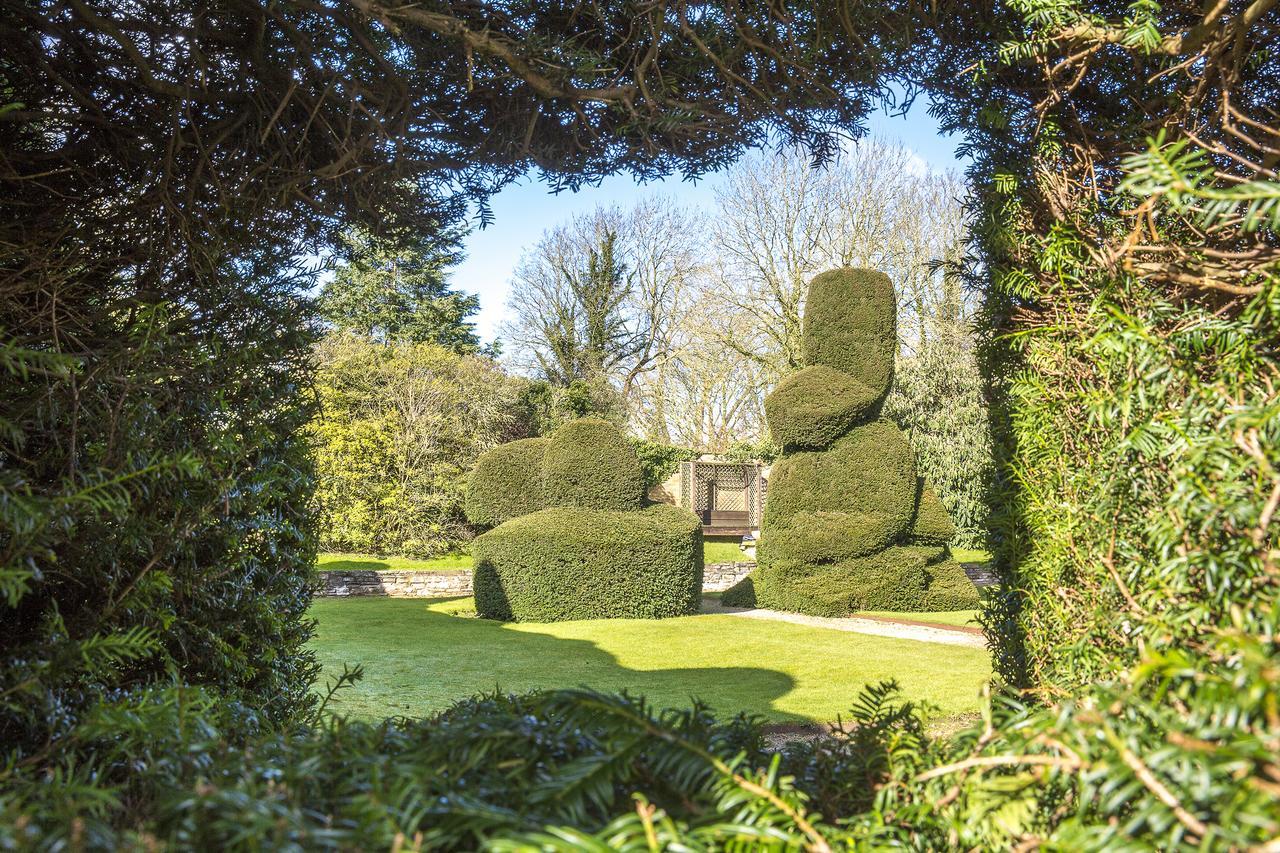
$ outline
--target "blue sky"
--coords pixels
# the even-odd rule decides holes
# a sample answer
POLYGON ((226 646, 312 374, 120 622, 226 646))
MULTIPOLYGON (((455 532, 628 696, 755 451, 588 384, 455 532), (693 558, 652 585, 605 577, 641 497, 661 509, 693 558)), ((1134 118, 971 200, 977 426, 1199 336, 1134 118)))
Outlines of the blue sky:
MULTIPOLYGON (((674 196, 685 205, 712 207, 712 191, 722 177, 711 173, 695 183, 684 181, 678 176, 642 185, 625 175, 608 178, 597 187, 586 187, 576 192, 553 193, 533 175, 509 186, 491 200, 495 220, 487 229, 475 229, 465 240, 466 259, 452 273, 453 287, 480 296, 480 311, 476 318, 478 334, 487 342, 493 339, 496 328, 503 318, 511 274, 522 252, 533 245, 546 230, 576 214, 587 212, 602 204, 628 206, 649 193, 674 196)), ((938 170, 963 168, 954 153, 960 138, 940 136, 936 122, 927 115, 924 103, 919 101, 906 117, 874 114, 868 122, 873 135, 899 141, 915 152, 930 167, 938 170)))

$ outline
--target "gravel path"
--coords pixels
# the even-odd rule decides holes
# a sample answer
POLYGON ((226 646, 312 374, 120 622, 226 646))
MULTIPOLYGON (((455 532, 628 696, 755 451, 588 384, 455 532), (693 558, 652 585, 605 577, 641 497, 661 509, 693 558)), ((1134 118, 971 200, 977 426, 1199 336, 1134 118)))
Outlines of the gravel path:
POLYGON ((982 634, 968 630, 887 620, 855 617, 836 618, 820 617, 762 609, 746 609, 725 607, 715 599, 703 598, 703 612, 757 619, 779 621, 865 634, 976 648, 986 648, 986 643, 982 634))

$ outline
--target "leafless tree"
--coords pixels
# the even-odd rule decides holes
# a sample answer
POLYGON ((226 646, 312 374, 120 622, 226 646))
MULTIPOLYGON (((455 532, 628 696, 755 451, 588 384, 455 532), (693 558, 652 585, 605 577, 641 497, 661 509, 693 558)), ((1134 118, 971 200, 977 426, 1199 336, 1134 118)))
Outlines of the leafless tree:
POLYGON ((671 347, 652 372, 637 384, 630 409, 634 428, 649 439, 710 451, 726 450, 734 441, 761 437, 763 397, 768 388, 759 363, 724 345, 720 336, 728 325, 747 322, 742 315, 717 313, 717 307, 702 297, 683 315, 672 336, 671 347))
POLYGON ((931 319, 954 297, 937 265, 956 255, 964 232, 964 217, 959 201, 964 185, 956 175, 929 170, 914 153, 900 144, 871 140, 849 147, 835 163, 817 167, 805 153, 792 149, 750 155, 731 167, 726 183, 716 191, 717 213, 713 232, 714 274, 702 278, 702 290, 717 315, 738 315, 750 321, 724 325, 719 335, 725 346, 758 363, 772 380, 799 365, 803 300, 808 281, 818 272, 836 266, 866 266, 887 271, 899 289, 901 342, 908 349, 928 335, 931 319))
POLYGON ((699 270, 693 215, 666 198, 654 197, 642 201, 630 210, 603 207, 547 231, 537 245, 523 256, 513 276, 508 306, 510 318, 500 332, 515 366, 562 384, 578 379, 606 381, 628 401, 639 379, 654 370, 673 348, 672 337, 678 319, 687 308, 690 283, 699 270))

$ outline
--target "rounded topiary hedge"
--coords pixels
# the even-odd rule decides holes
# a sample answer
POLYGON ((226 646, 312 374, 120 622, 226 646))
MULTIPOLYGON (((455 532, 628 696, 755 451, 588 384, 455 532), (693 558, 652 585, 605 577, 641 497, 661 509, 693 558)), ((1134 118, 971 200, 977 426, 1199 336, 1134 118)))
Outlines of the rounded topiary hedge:
POLYGON ((487 527, 498 525, 510 519, 544 508, 542 465, 548 438, 529 438, 510 442, 491 449, 480 456, 468 482, 464 508, 468 520, 477 525, 487 527))
POLYGON ((474 592, 477 612, 481 617, 504 620, 541 621, 605 618, 661 618, 699 613, 703 575, 702 532, 698 518, 686 510, 662 504, 631 512, 554 507, 511 520, 473 540, 474 592))
POLYGON ((846 517, 853 536, 872 535, 875 539, 885 535, 891 540, 906 530, 914 514, 917 483, 915 455, 901 430, 890 421, 874 421, 854 428, 825 451, 792 453, 775 462, 771 472, 764 523, 769 528, 801 514, 821 514, 829 518, 846 517), (871 531, 867 528, 884 528, 884 533, 871 531))
POLYGON ((727 606, 768 608, 837 618, 857 611, 945 611, 977 608, 979 601, 978 591, 944 547, 906 545, 891 547, 866 557, 821 564, 798 560, 773 559, 759 567, 751 576, 724 593, 721 600, 727 606))
POLYGON ((635 452, 617 426, 606 420, 595 418, 581 418, 563 425, 549 439, 542 462, 544 505, 548 507, 580 507, 589 509, 622 511, 639 509, 642 505, 645 492, 644 474, 635 452))
POLYGON ((865 269, 843 268, 822 273, 811 281, 804 310, 802 340, 803 361, 807 365, 824 365, 847 373, 870 388, 878 400, 889 393, 896 351, 896 299, 891 281, 884 273, 865 269))
POLYGON ((765 401, 766 418, 773 440, 785 449, 801 448, 818 449, 827 447, 846 432, 857 421, 865 418, 884 396, 846 372, 824 365, 815 365, 803 369, 783 379, 765 401))
POLYGON ((863 609, 905 610, 960 609, 977 604, 977 592, 945 547, 956 531, 935 493, 918 478, 914 450, 895 424, 877 418, 892 379, 896 348, 896 299, 890 278, 878 271, 846 268, 823 273, 812 279, 806 300, 802 339, 804 369, 783 380, 764 402, 772 438, 783 446, 783 457, 774 464, 769 481, 757 570, 746 580, 727 591, 722 600, 728 605, 768 607, 834 617, 863 609))

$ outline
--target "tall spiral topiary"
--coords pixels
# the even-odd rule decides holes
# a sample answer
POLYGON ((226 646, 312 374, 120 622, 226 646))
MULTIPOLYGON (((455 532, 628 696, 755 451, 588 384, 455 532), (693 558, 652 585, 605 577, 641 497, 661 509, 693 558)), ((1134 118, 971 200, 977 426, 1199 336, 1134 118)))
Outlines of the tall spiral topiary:
POLYGON ((811 282, 804 317, 802 347, 806 367, 782 381, 765 402, 766 414, 772 435, 785 451, 772 470, 761 535, 760 564, 752 575, 722 596, 727 605, 767 607, 835 617, 859 610, 956 610, 977 606, 978 593, 946 547, 956 530, 933 490, 918 476, 915 453, 898 427, 878 414, 892 382, 896 343, 896 299, 890 278, 877 271, 846 268, 822 273, 811 282))

